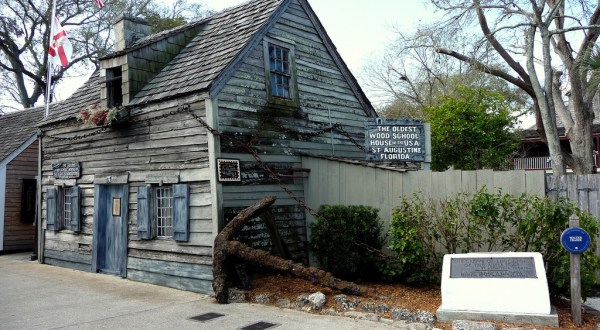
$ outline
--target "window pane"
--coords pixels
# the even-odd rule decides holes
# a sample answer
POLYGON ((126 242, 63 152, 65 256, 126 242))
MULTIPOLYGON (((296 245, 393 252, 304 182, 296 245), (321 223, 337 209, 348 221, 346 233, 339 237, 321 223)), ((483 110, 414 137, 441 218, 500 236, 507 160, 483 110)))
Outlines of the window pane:
POLYGON ((277 91, 277 85, 276 80, 277 82, 277 76, 275 73, 271 73, 271 77, 270 75, 271 81, 271 94, 274 96, 278 96, 277 91))
POLYGON ((288 62, 287 60, 282 62, 283 67, 282 68, 282 72, 289 74, 289 67, 288 62))
POLYGON ((155 205, 157 237, 164 238, 168 238, 172 236, 172 187, 155 187, 155 205))
POLYGON ((283 78, 282 90, 282 96, 285 98, 290 98, 289 81, 289 77, 285 77, 285 76, 281 78, 283 78))

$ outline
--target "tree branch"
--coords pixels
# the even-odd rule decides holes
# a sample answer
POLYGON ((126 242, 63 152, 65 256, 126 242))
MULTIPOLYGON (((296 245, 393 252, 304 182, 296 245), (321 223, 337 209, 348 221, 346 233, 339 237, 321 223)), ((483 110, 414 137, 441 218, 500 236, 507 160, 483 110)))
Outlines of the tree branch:
POLYGON ((535 97, 535 94, 529 82, 523 80, 512 76, 506 72, 492 67, 485 64, 471 57, 462 54, 455 51, 449 50, 442 48, 437 48, 436 52, 450 56, 469 64, 473 66, 478 70, 482 72, 490 74, 505 80, 522 89, 528 94, 533 97, 535 97))
POLYGON ((577 26, 566 28, 551 30, 549 31, 550 35, 564 34, 564 33, 576 31, 585 30, 599 30, 600 32, 600 25, 588 25, 586 26, 577 26))
MULTIPOLYGON (((595 43, 597 39, 600 34, 600 29, 593 29, 587 34, 585 36, 581 44, 579 49, 578 54, 583 54, 595 43)), ((588 26, 595 25, 600 22, 600 6, 597 6, 590 18, 588 26)))
POLYGON ((529 81, 529 76, 522 66, 512 58, 506 50, 495 37, 488 26, 487 19, 480 4, 480 0, 472 0, 478 17, 480 27, 486 39, 498 53, 509 66, 516 72, 523 81, 529 81))

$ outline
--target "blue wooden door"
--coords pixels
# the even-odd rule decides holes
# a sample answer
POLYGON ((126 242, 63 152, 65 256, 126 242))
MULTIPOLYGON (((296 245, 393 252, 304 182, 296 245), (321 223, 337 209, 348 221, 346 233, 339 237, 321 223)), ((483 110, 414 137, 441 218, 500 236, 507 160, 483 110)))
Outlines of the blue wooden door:
POLYGON ((92 266, 92 271, 118 275, 126 277, 127 244, 128 202, 128 185, 97 185, 95 189, 94 226, 92 266))

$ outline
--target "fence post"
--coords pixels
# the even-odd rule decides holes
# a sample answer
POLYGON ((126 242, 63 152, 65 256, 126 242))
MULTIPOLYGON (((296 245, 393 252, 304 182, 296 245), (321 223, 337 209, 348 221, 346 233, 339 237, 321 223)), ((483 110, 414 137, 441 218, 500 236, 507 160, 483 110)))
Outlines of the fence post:
MULTIPOLYGON (((573 322, 577 325, 582 325, 582 316, 581 293, 581 289, 580 262, 580 258, 581 254, 577 253, 570 253, 570 290, 571 310, 572 318, 573 322)), ((579 228, 579 219, 576 215, 572 215, 569 220, 569 228, 579 228)))

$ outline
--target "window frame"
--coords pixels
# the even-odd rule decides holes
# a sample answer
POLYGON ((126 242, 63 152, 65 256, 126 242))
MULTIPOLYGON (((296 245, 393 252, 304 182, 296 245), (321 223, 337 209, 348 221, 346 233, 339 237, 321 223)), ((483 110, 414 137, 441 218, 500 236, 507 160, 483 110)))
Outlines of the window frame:
POLYGON ((123 105, 122 72, 121 66, 106 69, 106 76, 107 106, 109 108, 111 108, 123 105))
POLYGON ((152 186, 152 202, 153 212, 152 220, 155 231, 155 237, 158 239, 172 239, 173 233, 173 186, 157 185, 159 186, 152 186))
POLYGON ((59 187, 58 197, 60 217, 57 218, 60 222, 60 229, 70 229, 71 225, 72 215, 72 211, 71 207, 72 203, 72 197, 71 186, 66 186, 62 187, 59 187))
POLYGON ((265 71, 265 83, 268 101, 274 104, 288 106, 298 107, 299 105, 297 78, 296 80, 297 74, 295 63, 295 46, 292 44, 271 38, 265 37, 263 41, 263 47, 265 71), (271 46, 282 49, 287 52, 287 59, 282 60, 282 65, 287 62, 288 72, 279 72, 278 70, 271 68, 271 61, 270 48, 271 46), (289 85, 289 97, 274 95, 273 90, 273 74, 288 79, 289 85))

